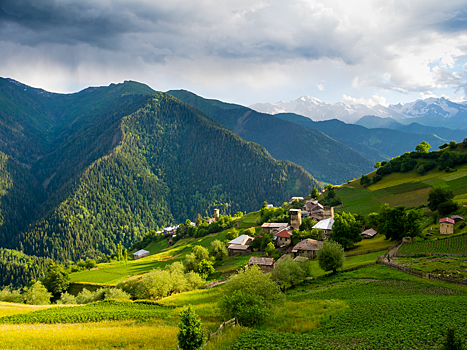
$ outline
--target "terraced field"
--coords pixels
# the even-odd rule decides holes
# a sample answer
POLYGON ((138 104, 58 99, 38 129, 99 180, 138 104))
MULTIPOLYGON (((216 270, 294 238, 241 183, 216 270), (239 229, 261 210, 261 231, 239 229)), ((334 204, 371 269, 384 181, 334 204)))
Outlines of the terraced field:
POLYGON ((398 249, 397 254, 414 254, 412 255, 421 254, 441 255, 446 254, 467 254, 467 235, 463 235, 435 240, 418 242, 410 243, 405 243, 398 249))

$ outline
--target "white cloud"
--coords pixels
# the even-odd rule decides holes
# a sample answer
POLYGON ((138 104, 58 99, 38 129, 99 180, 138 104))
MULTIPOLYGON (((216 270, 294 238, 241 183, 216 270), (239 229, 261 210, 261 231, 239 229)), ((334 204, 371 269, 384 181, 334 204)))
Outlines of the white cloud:
POLYGON ((373 95, 370 99, 360 98, 353 98, 344 94, 343 94, 342 98, 342 102, 345 104, 349 105, 362 104, 368 107, 374 107, 374 106, 379 104, 385 106, 389 105, 386 102, 386 98, 378 95, 373 95))
POLYGON ((325 88, 323 84, 318 84, 317 86, 320 91, 324 91, 325 89, 325 88))

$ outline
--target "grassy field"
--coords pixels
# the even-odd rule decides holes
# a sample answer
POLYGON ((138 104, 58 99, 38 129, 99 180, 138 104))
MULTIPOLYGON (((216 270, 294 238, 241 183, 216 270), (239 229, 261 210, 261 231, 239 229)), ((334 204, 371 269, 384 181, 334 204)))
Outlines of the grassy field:
POLYGON ((167 247, 167 239, 156 243, 152 243, 147 247, 155 253, 147 257, 135 261, 131 260, 126 263, 122 262, 103 263, 98 265, 98 269, 74 273, 70 275, 70 282, 81 282, 94 283, 108 285, 113 285, 132 276, 144 274, 156 268, 162 268, 176 261, 182 260, 186 254, 190 253, 192 249, 196 244, 210 249, 212 241, 216 239, 224 240, 227 232, 231 229, 219 233, 213 234, 200 238, 192 238, 182 239, 178 241, 171 247, 167 247))
MULTIPOLYGON (((455 195, 454 200, 460 204, 467 203, 467 166, 464 164, 456 167, 457 171, 453 173, 447 173, 443 171, 433 170, 422 176, 417 173, 415 169, 406 173, 393 173, 386 176, 380 181, 365 188, 361 186, 358 179, 343 185, 339 188, 337 194, 343 202, 344 208, 338 209, 338 213, 344 211, 366 215, 372 212, 378 212, 381 204, 387 203, 392 207, 399 205, 404 205, 408 208, 414 207, 428 203, 428 194, 432 188, 443 188, 452 190, 455 195)), ((374 172, 367 175, 371 178, 376 174, 374 172)))
MULTIPOLYGON (((396 243, 390 240, 386 240, 384 235, 378 233, 376 236, 370 239, 364 239, 360 242, 356 244, 352 247, 346 250, 346 254, 350 254, 368 251, 376 249, 388 248, 396 243)), ((380 253, 383 254, 384 252, 380 253)))
MULTIPOLYGON (((362 265, 374 262, 376 261, 377 257, 384 254, 384 252, 375 252, 367 254, 347 257, 345 259, 343 270, 353 268, 362 265)), ((318 277, 326 274, 327 273, 320 268, 317 260, 311 261, 311 275, 314 277, 318 277)))
POLYGON ((29 305, 10 303, 4 302, 0 302, 0 317, 13 315, 18 314, 28 313, 34 311, 45 309, 49 308, 54 306, 46 305, 29 305))

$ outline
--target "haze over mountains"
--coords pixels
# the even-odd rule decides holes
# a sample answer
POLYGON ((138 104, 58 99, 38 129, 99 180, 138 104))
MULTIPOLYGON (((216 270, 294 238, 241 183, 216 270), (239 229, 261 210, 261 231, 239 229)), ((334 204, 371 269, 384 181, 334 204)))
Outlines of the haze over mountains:
POLYGON ((408 103, 384 106, 378 104, 372 107, 361 104, 346 104, 341 102, 333 104, 328 104, 316 98, 308 96, 303 96, 293 101, 285 102, 281 101, 275 104, 269 103, 256 103, 249 107, 259 112, 272 114, 285 113, 296 113, 310 118, 315 121, 319 121, 333 119, 338 119, 348 123, 353 123, 365 116, 370 115, 385 118, 392 118, 404 124, 408 124, 415 122, 424 125, 435 126, 439 126, 443 125, 453 129, 467 129, 467 102, 460 103, 456 103, 443 98, 429 98, 408 103), (434 125, 437 120, 439 125, 434 125))

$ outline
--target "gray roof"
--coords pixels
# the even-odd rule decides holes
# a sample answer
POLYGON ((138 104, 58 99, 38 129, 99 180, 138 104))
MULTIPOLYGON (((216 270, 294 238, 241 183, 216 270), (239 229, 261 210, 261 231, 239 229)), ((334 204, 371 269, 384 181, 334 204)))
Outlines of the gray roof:
POLYGON ((377 233, 377 231, 372 228, 368 229, 362 232, 361 235, 364 235, 372 237, 376 235, 377 233))
POLYGON ((140 256, 140 255, 149 254, 150 252, 143 249, 142 249, 134 253, 133 254, 133 255, 140 256))
POLYGON ((268 258, 251 256, 249 260, 248 265, 256 265, 269 266, 273 266, 274 264, 274 259, 272 258, 268 258))
POLYGON ((232 244, 228 246, 228 249, 235 250, 242 250, 240 251, 249 250, 247 249, 251 246, 247 245, 233 244, 232 244))
POLYGON ((265 228, 281 228, 286 227, 290 224, 286 223, 265 223, 260 227, 265 228))
POLYGON ((313 228, 316 228, 324 230, 332 230, 333 222, 334 224, 334 220, 333 218, 329 218, 319 221, 315 226, 314 224, 313 228))
POLYGON ((294 246, 292 250, 293 253, 300 251, 314 251, 318 250, 322 247, 323 243, 323 242, 308 238, 301 241, 294 246))
POLYGON ((250 238, 253 239, 253 238, 247 235, 242 235, 234 239, 227 243, 230 244, 234 244, 241 245, 250 238))

